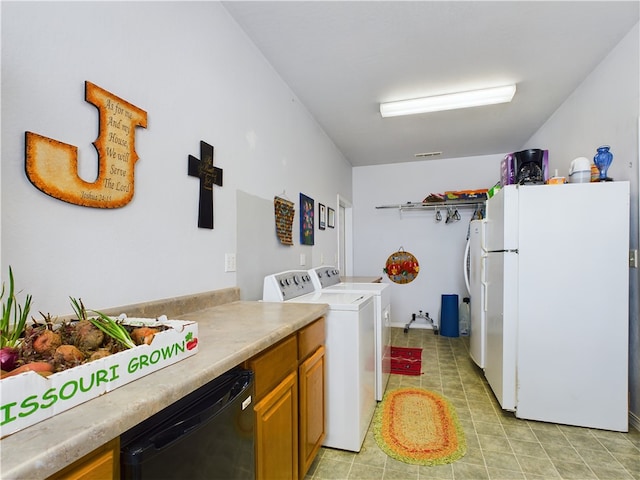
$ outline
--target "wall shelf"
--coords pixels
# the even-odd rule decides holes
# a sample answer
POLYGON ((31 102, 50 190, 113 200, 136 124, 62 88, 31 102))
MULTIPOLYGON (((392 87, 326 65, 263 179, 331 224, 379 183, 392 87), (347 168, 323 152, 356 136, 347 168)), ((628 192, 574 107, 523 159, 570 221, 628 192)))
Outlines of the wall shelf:
POLYGON ((403 204, 383 205, 374 207, 377 209, 397 209, 401 211, 435 210, 439 208, 477 208, 477 207, 485 204, 486 199, 482 198, 483 199, 471 200, 447 200, 439 202, 408 202, 403 204))

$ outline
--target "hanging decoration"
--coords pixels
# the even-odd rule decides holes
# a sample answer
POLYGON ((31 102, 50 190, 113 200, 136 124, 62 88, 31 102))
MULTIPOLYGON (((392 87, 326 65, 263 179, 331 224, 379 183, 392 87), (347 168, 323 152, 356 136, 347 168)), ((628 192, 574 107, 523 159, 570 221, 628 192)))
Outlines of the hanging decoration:
POLYGON ((134 194, 134 166, 138 158, 134 148, 136 127, 147 128, 147 113, 139 108, 88 81, 85 81, 85 100, 98 108, 99 114, 99 136, 93 144, 98 154, 98 176, 94 182, 87 182, 78 175, 78 147, 28 131, 25 135, 25 168, 27 177, 34 186, 46 194, 63 201, 82 206, 100 208, 118 208, 130 203, 134 194))
POLYGON ((190 155, 188 157, 188 175, 200 178, 199 198, 198 228, 214 229, 213 200, 213 185, 223 186, 223 170, 213 165, 214 151, 214 147, 201 140, 200 145, 200 159, 190 155))
POLYGON ((276 196, 274 198, 275 221, 276 231, 278 237, 281 243, 285 245, 293 245, 292 234, 292 229, 295 212, 294 203, 286 199, 276 196))
POLYGON ((300 243, 303 245, 314 245, 314 229, 315 225, 314 220, 314 200, 300 192, 300 243))
POLYGON ((400 247, 400 249, 389 256, 387 260, 386 265, 383 271, 388 275, 389 279, 395 283, 402 284, 410 283, 417 277, 419 270, 419 264, 415 256, 408 252, 404 251, 403 247, 400 247))

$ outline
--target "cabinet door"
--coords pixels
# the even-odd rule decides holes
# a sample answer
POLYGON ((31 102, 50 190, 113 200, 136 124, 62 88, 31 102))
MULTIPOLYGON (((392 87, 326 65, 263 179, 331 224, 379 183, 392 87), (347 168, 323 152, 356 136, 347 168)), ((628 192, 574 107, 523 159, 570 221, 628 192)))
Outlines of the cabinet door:
POLYGON ((298 395, 297 372, 293 371, 281 383, 270 392, 255 406, 256 418, 256 480, 298 479, 298 395))
POLYGON ((300 479, 304 477, 314 459, 325 437, 325 404, 324 400, 325 394, 325 346, 320 346, 315 353, 300 365, 299 370, 300 414, 300 434, 299 445, 300 479))
POLYGON ((105 480, 112 479, 116 480, 120 478, 119 451, 119 438, 116 438, 60 471, 47 479, 48 480, 105 480))

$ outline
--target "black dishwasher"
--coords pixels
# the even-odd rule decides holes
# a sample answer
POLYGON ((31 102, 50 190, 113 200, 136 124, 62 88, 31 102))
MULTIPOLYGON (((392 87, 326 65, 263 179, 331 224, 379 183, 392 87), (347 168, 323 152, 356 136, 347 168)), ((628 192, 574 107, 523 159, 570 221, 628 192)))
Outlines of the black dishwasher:
POLYGON ((252 371, 234 369, 224 374, 121 435, 121 478, 140 480, 185 479, 193 480, 202 479, 255 479, 254 432, 254 412, 251 404, 254 389, 252 371))

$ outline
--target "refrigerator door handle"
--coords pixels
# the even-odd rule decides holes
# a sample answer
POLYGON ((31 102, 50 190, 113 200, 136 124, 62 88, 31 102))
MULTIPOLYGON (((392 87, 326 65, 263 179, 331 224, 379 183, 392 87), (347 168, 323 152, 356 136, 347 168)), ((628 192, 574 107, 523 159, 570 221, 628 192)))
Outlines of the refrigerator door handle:
POLYGON ((470 287, 470 282, 469 278, 470 274, 468 267, 470 251, 470 239, 468 239, 466 244, 463 263, 463 271, 466 288, 469 295, 471 294, 470 287))
POLYGON ((487 305, 488 307, 488 297, 487 299, 488 286, 486 280, 486 262, 487 256, 484 251, 481 257, 481 284, 483 300, 483 308, 486 313, 488 310, 487 305))

